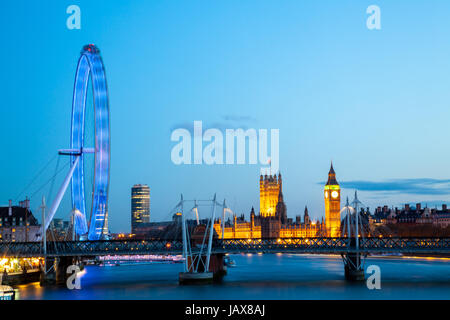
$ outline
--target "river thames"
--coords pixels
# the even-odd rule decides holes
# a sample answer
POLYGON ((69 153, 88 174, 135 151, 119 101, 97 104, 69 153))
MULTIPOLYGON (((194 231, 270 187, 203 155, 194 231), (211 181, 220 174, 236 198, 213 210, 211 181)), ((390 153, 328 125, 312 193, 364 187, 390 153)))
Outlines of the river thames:
POLYGON ((87 266, 81 275, 81 290, 69 290, 65 288, 48 287, 42 288, 36 283, 18 286, 18 299, 84 299, 88 300, 105 299, 193 299, 197 300, 252 299, 258 300, 271 299, 345 299, 450 299, 450 259, 436 258, 390 257, 371 257, 366 260, 365 266, 376 265, 381 268, 381 290, 369 290, 365 283, 350 283, 344 280, 344 269, 341 257, 330 255, 259 254, 243 254, 230 256, 236 261, 236 267, 228 269, 228 274, 220 284, 195 286, 178 286, 178 274, 184 266, 180 263, 153 263, 113 266, 87 266))

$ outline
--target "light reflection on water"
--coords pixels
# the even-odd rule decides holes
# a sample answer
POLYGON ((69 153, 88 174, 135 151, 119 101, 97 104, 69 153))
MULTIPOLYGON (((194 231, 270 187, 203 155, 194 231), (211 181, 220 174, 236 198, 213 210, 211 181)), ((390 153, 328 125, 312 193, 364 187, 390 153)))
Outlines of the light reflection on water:
POLYGON ((222 284, 195 286, 178 286, 178 273, 182 270, 183 264, 149 264, 106 267, 88 266, 81 280, 82 290, 73 290, 51 287, 40 288, 39 284, 21 285, 18 289, 20 299, 450 299, 450 261, 443 259, 411 258, 394 257, 368 258, 365 265, 377 264, 381 269, 381 290, 368 290, 365 283, 350 283, 344 280, 344 270, 341 257, 333 255, 252 254, 232 255, 237 267, 230 269, 222 284))

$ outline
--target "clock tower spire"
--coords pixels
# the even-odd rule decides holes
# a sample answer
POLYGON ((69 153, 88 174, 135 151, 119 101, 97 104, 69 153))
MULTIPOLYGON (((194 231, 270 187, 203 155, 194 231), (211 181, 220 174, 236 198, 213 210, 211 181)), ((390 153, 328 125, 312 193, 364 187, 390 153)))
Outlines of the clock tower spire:
POLYGON ((325 225, 327 232, 327 237, 340 237, 340 187, 336 179, 336 175, 332 163, 328 175, 328 180, 324 188, 325 212, 325 225))

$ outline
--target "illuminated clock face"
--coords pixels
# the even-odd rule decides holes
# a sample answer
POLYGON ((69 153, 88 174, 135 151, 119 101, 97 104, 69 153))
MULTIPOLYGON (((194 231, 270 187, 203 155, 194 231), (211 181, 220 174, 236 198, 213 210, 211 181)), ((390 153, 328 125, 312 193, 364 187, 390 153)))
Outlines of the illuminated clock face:
POLYGON ((338 193, 337 191, 333 191, 331 194, 332 198, 337 198, 339 194, 338 193))
POLYGON ((328 191, 325 191, 325 198, 328 198, 328 191))

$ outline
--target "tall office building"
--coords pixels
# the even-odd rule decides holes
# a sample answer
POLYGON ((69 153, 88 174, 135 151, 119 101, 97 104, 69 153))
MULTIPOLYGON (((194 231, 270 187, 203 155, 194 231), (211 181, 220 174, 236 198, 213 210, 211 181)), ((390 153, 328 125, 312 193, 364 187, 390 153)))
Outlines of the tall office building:
POLYGON ((132 187, 131 196, 131 232, 135 234, 135 228, 139 226, 140 224, 144 223, 148 223, 150 219, 150 189, 148 185, 137 184, 132 187))

